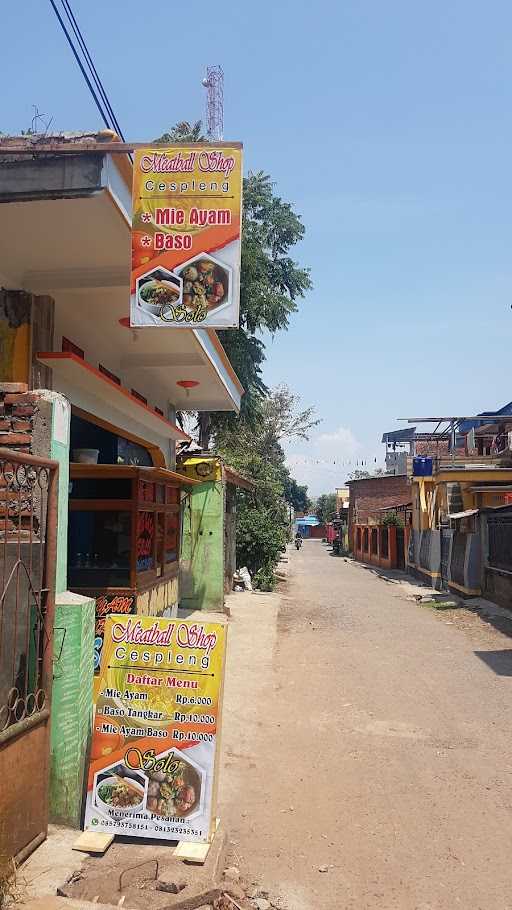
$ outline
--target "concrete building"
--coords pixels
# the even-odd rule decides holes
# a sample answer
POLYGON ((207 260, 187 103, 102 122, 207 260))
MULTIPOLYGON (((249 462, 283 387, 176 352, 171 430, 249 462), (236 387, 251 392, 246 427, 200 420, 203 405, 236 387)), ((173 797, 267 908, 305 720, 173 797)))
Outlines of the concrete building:
POLYGON ((176 441, 188 438, 176 421, 176 411, 239 411, 243 389, 214 330, 150 328, 135 331, 129 326, 131 198, 132 168, 128 155, 105 152, 104 143, 112 133, 50 137, 0 138, 0 553, 27 550, 11 571, 0 573, 10 590, 0 590, 0 595, 11 611, 2 627, 0 644, 14 648, 9 678, 1 676, 0 707, 8 731, 0 745, 0 769, 16 768, 12 750, 20 740, 17 724, 32 718, 34 758, 42 788, 28 801, 17 792, 23 784, 19 774, 3 781, 15 819, 15 807, 23 802, 41 805, 40 814, 16 816, 16 827, 6 824, 14 854, 25 851, 43 836, 48 817, 48 768, 51 817, 77 826, 79 820, 85 757, 90 727, 94 669, 101 651, 103 622, 108 611, 173 615, 178 608, 182 500, 202 481, 176 473, 176 441), (32 612, 24 606, 22 627, 19 575, 30 578, 26 602, 33 603, 52 668, 39 697, 31 690, 41 658, 30 648, 32 612), (31 477, 59 478, 54 521, 48 526, 45 491, 35 494, 31 477), (41 579, 35 579, 33 549, 46 554, 41 579), (52 679, 51 749, 46 736, 52 679), (33 507, 44 504, 40 522, 33 518, 33 507), (55 531, 55 546, 45 547, 55 531), (13 146, 27 153, 10 155, 13 146))
MULTIPOLYGON (((487 593, 492 593, 492 568, 487 570, 486 580, 482 582, 483 553, 480 514, 481 510, 488 516, 506 504, 506 498, 512 489, 512 467, 487 455, 487 462, 468 456, 448 457, 434 461, 432 476, 412 477, 412 531, 410 540, 408 560, 410 568, 435 587, 452 589, 467 595, 480 595, 484 586, 487 593)), ((512 548, 510 563, 512 569, 512 548)))
POLYGON ((350 490, 349 511, 349 523, 350 545, 356 559, 389 568, 405 568, 407 544, 407 529, 409 522, 411 499, 411 479, 405 474, 387 474, 378 476, 349 481, 348 486, 350 490), (390 516, 397 522, 389 528, 390 516))

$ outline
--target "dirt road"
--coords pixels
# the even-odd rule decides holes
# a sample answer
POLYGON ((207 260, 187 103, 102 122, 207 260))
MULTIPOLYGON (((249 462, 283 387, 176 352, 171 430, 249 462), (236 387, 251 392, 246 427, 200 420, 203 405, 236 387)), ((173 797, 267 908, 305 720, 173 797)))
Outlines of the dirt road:
POLYGON ((250 880, 262 882, 279 905, 294 910, 392 910, 454 910, 505 910, 512 907, 512 639, 482 623, 465 626, 405 600, 403 591, 363 567, 331 556, 322 542, 306 541, 301 551, 290 555, 291 573, 283 597, 239 595, 229 599, 232 611, 229 669, 226 692, 222 812, 232 838, 234 858, 250 880))

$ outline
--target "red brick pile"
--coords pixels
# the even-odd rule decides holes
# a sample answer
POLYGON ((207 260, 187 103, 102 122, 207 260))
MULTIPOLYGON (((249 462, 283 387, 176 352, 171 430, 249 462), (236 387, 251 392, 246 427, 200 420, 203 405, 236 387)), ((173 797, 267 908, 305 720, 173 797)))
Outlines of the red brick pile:
POLYGON ((37 397, 32 393, 28 393, 28 386, 24 383, 17 383, 1 382, 0 387, 0 447, 11 448, 19 452, 31 452, 33 420, 37 407, 37 397))

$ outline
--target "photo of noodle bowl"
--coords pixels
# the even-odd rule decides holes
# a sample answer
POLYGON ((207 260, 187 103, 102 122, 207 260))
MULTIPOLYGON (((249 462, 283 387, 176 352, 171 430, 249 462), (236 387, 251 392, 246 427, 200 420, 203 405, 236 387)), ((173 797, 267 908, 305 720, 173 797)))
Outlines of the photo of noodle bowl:
POLYGON ((122 773, 115 773, 119 771, 124 772, 124 767, 111 769, 105 774, 98 775, 95 786, 95 802, 97 807, 108 814, 129 813, 142 810, 145 794, 145 785, 135 776, 126 776, 122 773))
POLYGON ((182 296, 182 279, 172 272, 162 268, 156 268, 137 279, 137 303, 141 308, 154 315, 159 316, 180 304, 182 296))

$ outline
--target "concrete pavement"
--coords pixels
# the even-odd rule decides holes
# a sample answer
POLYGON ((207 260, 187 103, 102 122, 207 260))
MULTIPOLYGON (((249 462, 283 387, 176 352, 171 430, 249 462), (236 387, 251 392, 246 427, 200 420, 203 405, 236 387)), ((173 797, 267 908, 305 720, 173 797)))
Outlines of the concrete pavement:
POLYGON ((507 910, 512 907, 512 876, 508 854, 512 836, 512 639, 471 614, 439 613, 406 600, 407 590, 360 565, 333 557, 321 542, 306 541, 300 552, 290 554, 291 574, 283 595, 233 595, 231 599, 230 657, 226 693, 222 787, 222 816, 231 834, 233 856, 249 878, 267 886, 275 902, 294 910, 366 909, 449 910, 459 906, 473 910, 507 910))

